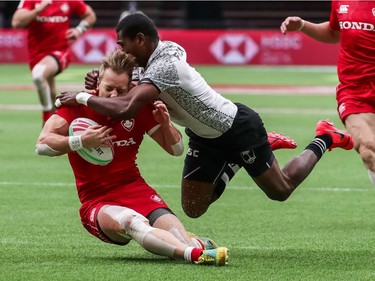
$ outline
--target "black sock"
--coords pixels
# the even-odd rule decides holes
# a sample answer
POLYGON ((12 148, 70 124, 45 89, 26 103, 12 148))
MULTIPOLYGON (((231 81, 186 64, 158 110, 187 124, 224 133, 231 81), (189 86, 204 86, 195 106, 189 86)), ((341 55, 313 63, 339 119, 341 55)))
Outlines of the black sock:
POLYGON ((233 178, 237 171, 241 168, 238 164, 228 163, 225 167, 221 177, 217 181, 215 189, 212 196, 211 203, 215 201, 221 196, 225 189, 229 181, 233 178))
POLYGON ((311 142, 305 149, 307 149, 313 151, 319 159, 320 159, 325 152, 332 144, 332 139, 329 135, 325 134, 326 135, 318 136, 313 140, 311 142))

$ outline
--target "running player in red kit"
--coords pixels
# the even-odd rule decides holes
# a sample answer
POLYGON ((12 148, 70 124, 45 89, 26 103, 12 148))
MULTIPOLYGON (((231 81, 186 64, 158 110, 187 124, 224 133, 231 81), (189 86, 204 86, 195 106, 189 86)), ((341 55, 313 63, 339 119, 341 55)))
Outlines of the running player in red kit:
POLYGON ((375 1, 332 1, 330 20, 319 24, 312 23, 295 16, 286 18, 280 27, 283 34, 294 31, 300 31, 317 40, 328 43, 336 43, 340 42, 340 49, 337 68, 338 76, 340 82, 336 89, 337 108, 339 116, 353 139, 355 148, 360 155, 368 172, 371 181, 375 186, 375 65, 375 1))
MULTIPOLYGON (((68 153, 69 160, 74 174, 79 198, 82 204, 80 210, 82 224, 90 233, 103 241, 114 244, 125 245, 133 239, 148 251, 156 254, 184 260, 198 264, 225 265, 228 257, 226 248, 217 246, 211 239, 189 235, 182 224, 159 195, 145 181, 141 175, 136 163, 138 150, 145 134, 149 135, 153 139, 166 151, 171 155, 180 156, 184 150, 180 132, 171 124, 167 108, 160 100, 147 105, 133 118, 126 120, 114 120, 98 113, 83 105, 75 107, 63 107, 57 110, 46 123, 37 142, 36 150, 39 155, 56 156, 68 153), (98 147, 110 140, 112 141, 115 156, 111 163, 104 166, 92 165, 78 155, 75 151, 83 147, 98 147), (93 126, 87 129, 81 136, 78 142, 71 141, 78 136, 68 136, 69 124, 77 117, 89 118, 104 126, 93 126)), ((134 58, 120 50, 115 50, 105 58, 99 70, 98 85, 96 95, 108 98, 127 94, 130 87, 130 74, 134 66, 134 58)))
POLYGON ((96 16, 92 8, 80 0, 69 1, 35 0, 22 0, 13 16, 12 25, 15 28, 27 28, 28 32, 28 41, 29 63, 33 82, 37 89, 43 113, 43 124, 50 117, 54 110, 54 102, 56 93, 54 77, 68 67, 70 60, 69 45, 75 40, 86 30, 94 24, 96 20, 96 16), (70 23, 73 15, 79 16, 82 19, 76 27, 70 29, 70 23))

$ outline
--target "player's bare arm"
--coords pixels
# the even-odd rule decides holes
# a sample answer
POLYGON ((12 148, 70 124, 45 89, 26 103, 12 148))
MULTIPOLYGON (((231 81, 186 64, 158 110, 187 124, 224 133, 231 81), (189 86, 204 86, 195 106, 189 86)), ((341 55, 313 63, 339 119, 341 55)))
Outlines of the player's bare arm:
POLYGON ((154 102, 155 109, 153 113, 155 119, 160 125, 159 129, 154 132, 151 136, 161 147, 170 154, 175 156, 179 156, 183 154, 184 149, 182 137, 181 133, 175 128, 171 122, 167 107, 161 100, 154 102))
POLYGON ((125 120, 134 117, 144 105, 151 103, 157 98, 159 91, 153 84, 139 84, 138 86, 134 87, 125 95, 109 98, 94 96, 87 93, 69 92, 65 92, 58 96, 56 102, 57 108, 61 105, 72 106, 70 105, 84 104, 101 114, 116 119, 121 119, 125 120))
POLYGON ((32 21, 48 6, 52 3, 52 0, 44 0, 40 3, 35 5, 35 9, 33 10, 23 9, 17 9, 13 16, 12 21, 12 27, 15 28, 21 28, 25 27, 32 21))
MULTIPOLYGON (((72 151, 69 145, 69 124, 63 118, 58 115, 54 114, 48 120, 45 124, 41 133, 37 141, 36 150, 39 155, 52 156, 57 156, 65 154, 72 151)), ((107 146, 109 141, 114 140, 117 136, 111 135, 112 129, 106 126, 96 125, 88 128, 81 136, 82 146, 87 148, 92 147, 107 146)))
POLYGON ((92 8, 91 7, 87 5, 87 9, 85 14, 80 18, 82 19, 80 22, 76 27, 68 29, 65 35, 66 39, 67 39, 71 42, 75 40, 83 33, 89 28, 93 26, 96 21, 96 15, 92 8))
POLYGON ((310 37, 318 41, 328 43, 338 43, 340 40, 340 32, 331 29, 328 21, 321 23, 316 24, 302 19, 299 17, 294 16, 288 17, 281 23, 280 29, 281 33, 285 35, 289 32, 301 31, 310 37))

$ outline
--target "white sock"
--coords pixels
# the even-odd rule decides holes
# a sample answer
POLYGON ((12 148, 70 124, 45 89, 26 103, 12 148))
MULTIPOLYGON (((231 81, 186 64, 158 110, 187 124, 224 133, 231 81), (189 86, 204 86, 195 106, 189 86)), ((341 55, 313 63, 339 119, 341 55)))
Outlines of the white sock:
POLYGON ((368 170, 368 174, 371 182, 372 182, 373 185, 375 185, 375 172, 374 172, 370 170, 368 170))
POLYGON ((184 253, 184 258, 185 260, 191 262, 191 260, 192 262, 191 257, 192 250, 195 248, 191 247, 187 247, 184 253))

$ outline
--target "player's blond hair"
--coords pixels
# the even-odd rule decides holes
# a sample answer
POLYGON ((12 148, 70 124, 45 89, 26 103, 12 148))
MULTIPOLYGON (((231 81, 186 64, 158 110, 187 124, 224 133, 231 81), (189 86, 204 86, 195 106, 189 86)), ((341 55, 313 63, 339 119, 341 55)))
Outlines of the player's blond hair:
POLYGON ((131 79, 132 72, 134 68, 135 64, 134 56, 127 54, 120 49, 115 49, 117 50, 112 51, 105 56, 102 61, 102 63, 99 68, 99 79, 100 81, 106 69, 110 69, 117 74, 122 74, 127 73, 131 79))

